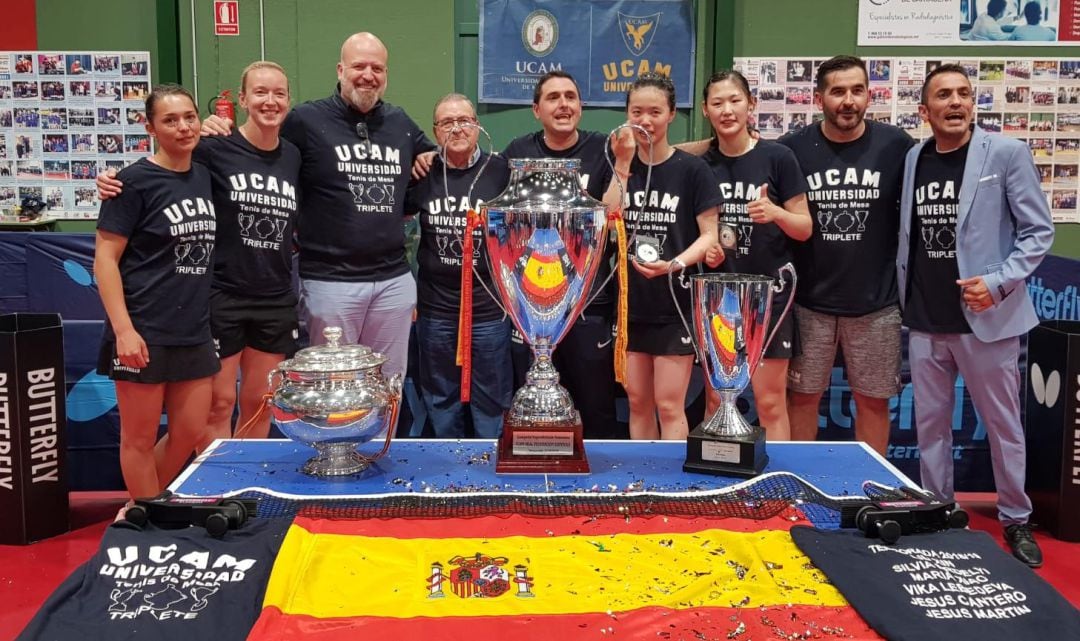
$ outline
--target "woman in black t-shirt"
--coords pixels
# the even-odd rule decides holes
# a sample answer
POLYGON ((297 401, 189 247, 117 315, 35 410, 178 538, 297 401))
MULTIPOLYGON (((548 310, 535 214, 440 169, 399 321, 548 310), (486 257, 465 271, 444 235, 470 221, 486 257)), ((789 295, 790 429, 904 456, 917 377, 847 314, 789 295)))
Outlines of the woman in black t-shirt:
POLYGON ((211 377, 219 368, 209 327, 209 296, 216 223, 207 168, 192 164, 192 153, 200 135, 199 113, 189 92, 174 84, 157 87, 146 99, 147 132, 157 139, 157 152, 130 165, 119 173, 127 188, 121 195, 102 204, 98 220, 94 269, 107 318, 97 371, 114 379, 121 422, 120 462, 125 483, 132 498, 157 495, 179 471, 204 435, 211 396, 211 377), (156 442, 162 407, 168 415, 168 435, 160 442, 156 442))
MULTIPOLYGON (((734 236, 734 258, 726 266, 726 271, 779 278, 778 269, 793 260, 793 243, 805 241, 813 233, 806 195, 808 185, 792 151, 779 143, 751 138, 747 125, 755 104, 746 79, 737 71, 720 71, 711 77, 703 92, 702 111, 713 127, 714 137, 704 159, 712 169, 723 199, 720 209, 720 220, 726 224, 724 236, 734 236)), ((759 422, 770 440, 790 440, 790 427, 786 405, 786 384, 788 361, 798 350, 796 327, 790 314, 781 319, 780 315, 792 293, 789 283, 782 292, 774 296, 768 332, 779 326, 751 380, 759 422)), ((722 261, 723 247, 717 245, 709 250, 705 263, 715 267, 722 261)), ((719 405, 719 396, 708 387, 707 413, 711 414, 719 405)))
MULTIPOLYGON (((248 115, 246 122, 227 136, 203 136, 193 155, 193 161, 210 169, 213 194, 219 221, 210 301, 212 334, 221 363, 221 371, 215 376, 207 439, 196 447, 202 451, 213 438, 231 438, 238 393, 237 376, 239 371, 239 417, 236 423, 238 437, 267 438, 270 426, 269 414, 262 411, 267 378, 280 362, 294 351, 299 328, 292 279, 292 237, 297 214, 299 172, 301 160, 298 148, 278 135, 290 106, 288 79, 279 64, 259 60, 247 66, 241 74, 240 106, 248 115)), ((103 200, 120 193, 123 185, 105 173, 96 179, 103 200)))
MULTIPOLYGON (((630 436, 635 439, 686 439, 688 432, 684 401, 693 365, 693 346, 669 292, 668 273, 699 263, 716 240, 717 208, 721 198, 706 165, 698 158, 672 147, 667 140, 668 128, 675 115, 675 88, 666 76, 644 73, 630 88, 627 98, 628 123, 642 127, 649 137, 637 130, 623 129, 615 145, 615 173, 627 186, 626 203, 619 203, 620 189, 614 180, 604 199, 611 207, 622 205, 628 230, 636 234, 637 241, 629 277, 629 311, 627 376, 625 386, 630 406, 630 436), (647 169, 651 161, 652 171, 647 194, 645 188, 647 169)), ((680 289, 682 309, 689 311, 689 291, 680 289)))

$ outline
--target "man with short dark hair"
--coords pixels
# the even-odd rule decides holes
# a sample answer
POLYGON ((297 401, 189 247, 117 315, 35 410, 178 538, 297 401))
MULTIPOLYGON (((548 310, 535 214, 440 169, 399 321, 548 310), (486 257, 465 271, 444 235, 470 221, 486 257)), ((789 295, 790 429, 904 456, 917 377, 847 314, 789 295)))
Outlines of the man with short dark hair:
POLYGON ((1056 41, 1057 35, 1053 28, 1041 25, 1043 10, 1042 6, 1039 2, 1032 0, 1024 5, 1023 12, 1026 23, 1015 27, 1010 35, 1010 39, 1016 41, 1056 41))
POLYGON ((976 40, 997 41, 1009 39, 1009 34, 1002 29, 998 21, 1003 17, 1006 7, 1006 0, 988 0, 986 12, 978 16, 974 22, 970 34, 970 40, 976 40))
POLYGON ((931 71, 924 83, 919 114, 930 126, 933 136, 908 152, 905 162, 897 268, 904 323, 909 329, 909 352, 920 460, 921 484, 947 502, 953 499, 952 419, 957 374, 962 375, 990 442, 999 516, 1014 556, 1029 566, 1039 567, 1044 559, 1027 523, 1033 507, 1024 491, 1026 454, 1019 399, 1020 337, 1039 322, 1024 283, 1052 246, 1054 231, 1050 211, 1028 147, 1022 142, 986 132, 972 125, 974 102, 971 84, 962 66, 948 64, 931 71))
POLYGON ((915 143, 899 128, 864 118, 870 97, 865 61, 851 56, 837 56, 822 63, 817 72, 814 99, 825 119, 779 139, 793 150, 810 185, 808 198, 814 225, 812 238, 795 246, 798 280, 794 310, 803 351, 790 362, 788 375, 789 411, 793 440, 815 440, 819 427, 819 406, 822 395, 829 386, 837 347, 842 350, 856 407, 855 435, 884 455, 888 445, 890 425, 889 399, 898 392, 900 367, 900 319, 894 275, 901 178, 900 157, 915 143))
MULTIPOLYGON (((596 298, 575 322, 554 353, 553 361, 581 416, 586 438, 625 438, 629 435, 619 432, 615 414, 614 343, 612 329, 616 291, 613 281, 603 285, 611 272, 611 257, 614 253, 613 243, 609 243, 609 249, 598 270, 590 296, 597 294, 596 298)), ((543 129, 514 139, 502 153, 508 158, 580 158, 583 186, 592 197, 601 200, 612 177, 611 169, 605 157, 606 134, 578 129, 583 108, 577 85, 572 75, 556 69, 540 77, 535 85, 532 110, 543 129)), ((515 369, 522 374, 528 365, 529 352, 515 339, 515 369)))

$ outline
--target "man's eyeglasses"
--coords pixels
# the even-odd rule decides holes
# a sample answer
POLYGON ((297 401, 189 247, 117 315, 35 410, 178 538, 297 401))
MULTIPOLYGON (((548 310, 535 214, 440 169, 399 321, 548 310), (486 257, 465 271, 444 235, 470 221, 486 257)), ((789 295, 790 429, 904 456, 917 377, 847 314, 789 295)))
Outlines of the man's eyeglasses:
POLYGON ((457 128, 464 129, 470 127, 475 127, 478 121, 474 118, 457 118, 455 119, 445 119, 434 122, 434 126, 441 131, 446 132, 450 132, 457 128))
POLYGON ((357 122, 355 126, 356 135, 361 139, 361 147, 364 151, 369 153, 371 148, 371 143, 368 128, 366 122, 357 122))

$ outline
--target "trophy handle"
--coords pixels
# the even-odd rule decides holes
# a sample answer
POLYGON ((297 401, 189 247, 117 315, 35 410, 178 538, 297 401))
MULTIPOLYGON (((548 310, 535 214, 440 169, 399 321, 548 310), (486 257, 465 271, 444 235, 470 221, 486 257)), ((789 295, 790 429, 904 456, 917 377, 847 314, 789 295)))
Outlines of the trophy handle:
POLYGON ((267 377, 268 388, 266 393, 263 398, 263 407, 269 406, 272 402, 274 396, 277 389, 277 385, 274 378, 278 378, 279 382, 284 380, 285 376, 285 371, 280 365, 274 369, 271 370, 267 377))
MULTIPOLYGON (((667 276, 670 293, 677 312, 684 327, 688 333, 698 359, 704 363, 707 356, 698 342, 696 338, 693 330, 687 321, 686 317, 682 310, 676 295, 674 284, 676 269, 669 269, 667 276)), ((679 274, 680 286, 685 287, 685 279, 684 268, 679 270, 679 274)))
POLYGON ((782 321, 789 312, 796 296, 794 296, 797 283, 797 274, 792 263, 789 262, 778 269, 778 283, 770 286, 774 294, 783 292, 785 289, 785 283, 783 275, 786 271, 790 275, 791 285, 791 293, 785 306, 777 322, 769 336, 762 351, 767 350, 772 341, 779 329, 782 321))

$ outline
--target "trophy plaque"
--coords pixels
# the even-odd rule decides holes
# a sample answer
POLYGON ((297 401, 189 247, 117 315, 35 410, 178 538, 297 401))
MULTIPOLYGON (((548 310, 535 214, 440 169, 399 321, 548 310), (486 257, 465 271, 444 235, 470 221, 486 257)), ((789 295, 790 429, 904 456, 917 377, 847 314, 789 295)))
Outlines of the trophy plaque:
POLYGON ((687 456, 683 471, 722 475, 751 477, 761 473, 768 461, 765 449, 765 429, 749 425, 736 407, 736 399, 750 382, 765 350, 775 335, 780 321, 767 337, 773 295, 784 291, 783 273, 790 273, 792 291, 781 317, 786 315, 794 299, 795 271, 789 262, 779 270, 780 282, 766 276, 716 273, 690 275, 693 329, 686 327, 694 338, 697 357, 703 368, 707 383, 720 395, 720 408, 689 433, 687 445, 687 456))
POLYGON ((606 205, 590 197, 582 187, 579 159, 512 159, 510 183, 501 195, 482 205, 480 210, 490 274, 503 307, 535 356, 526 376, 526 383, 516 392, 506 416, 497 452, 496 473, 526 474, 549 473, 581 474, 590 472, 584 449, 582 422, 551 361, 552 352, 584 308, 606 246, 606 205))

